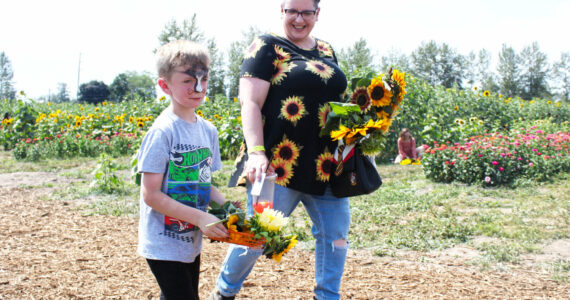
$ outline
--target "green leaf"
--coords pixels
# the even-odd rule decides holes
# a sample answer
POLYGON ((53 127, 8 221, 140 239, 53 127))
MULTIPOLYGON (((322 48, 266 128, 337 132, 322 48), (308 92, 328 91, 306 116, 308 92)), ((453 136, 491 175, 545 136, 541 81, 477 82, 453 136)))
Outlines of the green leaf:
MULTIPOLYGON (((360 113, 360 108, 357 104, 349 103, 333 102, 329 102, 330 107, 331 105, 332 112, 339 116, 347 116, 351 114, 349 113, 360 113)), ((327 120, 328 122, 328 117, 327 120)))

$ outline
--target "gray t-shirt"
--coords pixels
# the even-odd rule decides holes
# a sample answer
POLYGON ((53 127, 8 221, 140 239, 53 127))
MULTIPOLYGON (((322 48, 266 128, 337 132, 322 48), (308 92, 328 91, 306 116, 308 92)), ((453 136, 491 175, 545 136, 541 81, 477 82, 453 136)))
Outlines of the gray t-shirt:
MULTIPOLYGON (((212 124, 197 115, 197 123, 189 123, 181 119, 168 107, 157 118, 143 139, 138 155, 138 172, 160 173, 164 174, 164 180, 162 186, 162 191, 172 198, 186 205, 205 211, 209 204, 211 187, 211 173, 221 168, 221 163, 217 130, 212 124)), ((202 245, 202 235, 198 228, 189 223, 161 214, 147 205, 140 194, 140 208, 138 253, 142 256, 149 259, 189 262, 193 262, 200 253, 202 245)))

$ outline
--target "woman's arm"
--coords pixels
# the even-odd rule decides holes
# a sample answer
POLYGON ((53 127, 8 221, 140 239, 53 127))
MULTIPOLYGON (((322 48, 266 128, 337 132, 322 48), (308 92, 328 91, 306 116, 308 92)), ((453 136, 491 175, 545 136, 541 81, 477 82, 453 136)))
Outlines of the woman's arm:
POLYGON ((142 176, 141 184, 142 196, 145 203, 157 211, 165 215, 188 222, 199 227, 202 232, 207 236, 222 238, 229 236, 227 230, 221 223, 210 227, 206 227, 207 224, 213 223, 219 221, 218 218, 208 213, 192 207, 183 204, 173 199, 161 191, 161 188, 164 175, 159 173, 152 173, 144 172, 142 176))
MULTIPOLYGON (((261 110, 265 102, 270 86, 270 82, 256 78, 247 77, 240 79, 240 97, 242 122, 244 135, 248 149, 252 149, 255 146, 264 146, 262 117, 261 110)), ((256 151, 248 155, 248 160, 246 166, 247 175, 250 182, 254 182, 256 178, 261 178, 261 174, 268 168, 269 162, 265 152, 263 151, 256 151)))
POLYGON ((399 138, 397 144, 398 142, 398 151, 402 159, 405 159, 407 156, 404 150, 404 147, 403 142, 401 138, 399 138))

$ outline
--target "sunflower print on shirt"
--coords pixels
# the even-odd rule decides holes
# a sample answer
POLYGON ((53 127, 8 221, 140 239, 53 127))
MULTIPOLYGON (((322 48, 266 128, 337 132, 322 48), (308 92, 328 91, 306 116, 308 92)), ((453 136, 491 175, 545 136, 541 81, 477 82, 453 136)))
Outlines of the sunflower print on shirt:
POLYGON ((293 165, 284 160, 280 158, 278 159, 274 159, 272 160, 270 165, 272 166, 274 170, 277 175, 275 182, 280 185, 285 186, 289 185, 289 181, 293 176, 293 165))
POLYGON ((284 136, 282 141, 274 147, 273 151, 273 159, 281 159, 288 163, 292 165, 297 165, 297 159, 303 146, 299 146, 285 136, 284 136))
POLYGON ((320 61, 314 60, 308 60, 306 66, 307 64, 306 70, 310 71, 315 74, 319 76, 324 83, 326 84, 329 78, 330 79, 334 74, 334 69, 329 66, 326 64, 320 61))
POLYGON ((274 47, 277 58, 273 62, 275 69, 275 73, 271 79, 271 85, 280 85, 283 80, 287 77, 287 73, 291 71, 297 65, 292 62, 290 62, 291 54, 285 51, 279 46, 275 45, 274 47))
POLYGON ((328 182, 333 171, 335 163, 333 154, 325 148, 325 151, 318 156, 316 160, 316 170, 317 180, 324 182, 328 182))
POLYGON ((265 42, 259 38, 255 38, 253 42, 250 45, 248 49, 247 48, 244 54, 244 59, 253 58, 257 55, 257 53, 265 44, 265 42))
POLYGON ((320 106, 319 108, 318 115, 319 126, 322 130, 325 126, 328 115, 332 110, 329 104, 327 103, 325 104, 320 106))
POLYGON ((307 114, 303 100, 303 96, 291 96, 282 101, 282 105, 279 117, 287 120, 291 122, 295 126, 302 117, 307 114))
POLYGON ((332 48, 329 44, 323 41, 317 40, 317 48, 321 57, 333 57, 333 53, 332 48))

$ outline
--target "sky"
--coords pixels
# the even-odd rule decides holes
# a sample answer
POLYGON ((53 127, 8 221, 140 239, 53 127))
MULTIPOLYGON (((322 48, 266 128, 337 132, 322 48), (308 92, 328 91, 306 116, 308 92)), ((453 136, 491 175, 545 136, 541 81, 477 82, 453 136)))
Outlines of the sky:
MULTIPOLYGON (((109 85, 117 75, 127 71, 155 73, 153 50, 159 46, 158 37, 165 25, 173 19, 180 23, 196 14, 197 24, 207 38, 214 38, 220 50, 225 53, 231 42, 242 40, 242 34, 252 26, 264 31, 282 33, 280 10, 281 0, 183 0, 103 0, 95 1, 61 0, 21 0, 4 2, 0 16, 0 48, 11 61, 14 74, 13 82, 18 91, 23 90, 30 99, 56 92, 58 83, 66 83, 73 99, 79 84, 99 79, 109 85)), ((321 13, 311 35, 327 41, 337 50, 350 47, 362 37, 377 59, 391 51, 397 51, 408 55, 424 42, 435 40, 438 44, 446 43, 461 54, 488 49, 496 62, 503 43, 519 52, 536 41, 551 63, 559 59, 561 52, 570 52, 570 39, 567 35, 570 28, 570 0, 488 0, 470 1, 448 0, 417 0, 395 1, 371 0, 321 0, 321 13)))

